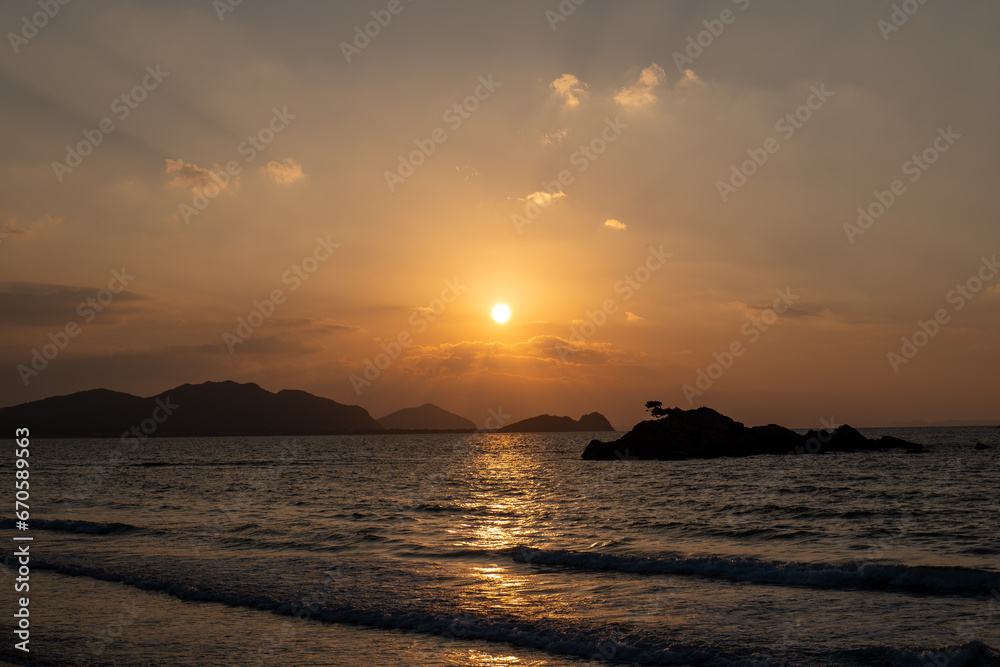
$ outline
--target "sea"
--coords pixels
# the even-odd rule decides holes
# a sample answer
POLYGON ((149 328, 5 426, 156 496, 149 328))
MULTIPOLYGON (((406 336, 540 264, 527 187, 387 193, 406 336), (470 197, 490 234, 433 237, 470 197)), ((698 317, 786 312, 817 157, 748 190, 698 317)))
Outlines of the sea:
POLYGON ((582 461, 580 455, 591 438, 610 434, 493 434, 190 438, 131 440, 32 440, 29 528, 18 530, 12 507, 0 511, 6 568, 0 568, 5 639, 0 661, 31 665, 452 665, 547 667, 561 665, 880 665, 933 667, 1000 664, 1000 428, 931 428, 861 429, 868 436, 892 435, 928 446, 928 453, 889 452, 677 461, 582 461), (30 594, 30 654, 15 648, 15 598, 30 594), (12 594, 17 565, 12 545, 30 543, 30 593, 12 594))

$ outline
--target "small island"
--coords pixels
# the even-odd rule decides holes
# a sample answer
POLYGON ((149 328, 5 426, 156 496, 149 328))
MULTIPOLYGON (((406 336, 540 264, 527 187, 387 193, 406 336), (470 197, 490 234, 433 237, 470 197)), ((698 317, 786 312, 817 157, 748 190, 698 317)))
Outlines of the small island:
POLYGON ((427 403, 417 407, 402 409, 380 418, 376 421, 388 432, 473 432, 477 428, 475 423, 461 416, 443 409, 436 405, 427 403))
POLYGON ((607 419, 600 413, 595 412, 582 415, 578 421, 566 416, 554 416, 546 414, 518 421, 498 429, 498 433, 565 432, 586 432, 611 431, 615 430, 607 419))
POLYGON ((881 451, 901 448, 913 453, 926 451, 921 445, 888 436, 877 439, 867 438, 851 427, 844 424, 833 431, 812 430, 804 434, 776 425, 749 427, 707 407, 688 410, 678 408, 663 408, 660 401, 650 401, 646 405, 654 419, 641 422, 618 440, 607 442, 592 440, 581 455, 584 460, 646 459, 659 460, 675 460, 764 455, 815 454, 827 452, 881 451))

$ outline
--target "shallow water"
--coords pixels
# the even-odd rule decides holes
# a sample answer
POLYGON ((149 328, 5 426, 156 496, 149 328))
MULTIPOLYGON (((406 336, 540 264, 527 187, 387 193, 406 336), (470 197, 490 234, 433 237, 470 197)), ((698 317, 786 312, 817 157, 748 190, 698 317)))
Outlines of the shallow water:
MULTIPOLYGON (((976 656, 1000 645, 1000 558, 999 449, 973 452, 974 442, 1000 443, 997 428, 863 430, 866 435, 892 434, 931 446, 930 454, 870 453, 671 462, 588 462, 578 457, 593 434, 565 434, 163 439, 126 447, 113 440, 35 441, 32 446, 34 658, 56 664, 555 665, 613 662, 628 664, 977 664, 976 656)), ((13 573, 0 570, 6 588, 13 573)), ((9 518, 0 527, 13 534, 9 518)))

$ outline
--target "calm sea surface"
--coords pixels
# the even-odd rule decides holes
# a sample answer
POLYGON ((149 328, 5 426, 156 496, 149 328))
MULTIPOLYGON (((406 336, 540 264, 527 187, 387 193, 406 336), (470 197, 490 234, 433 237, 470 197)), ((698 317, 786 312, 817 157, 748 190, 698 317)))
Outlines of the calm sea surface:
MULTIPOLYGON (((47 665, 573 665, 606 663, 692 665, 994 665, 989 656, 1000 643, 1000 428, 862 430, 867 435, 891 434, 931 446, 928 454, 883 453, 674 462, 585 462, 578 457, 594 434, 158 439, 127 447, 114 440, 34 440, 31 449, 32 523, 28 534, 15 530, 9 509, 0 525, 9 546, 14 535, 31 535, 32 659, 47 665), (997 446, 975 452, 976 441, 997 446)), ((15 572, 0 567, 0 586, 11 592, 15 572)), ((24 657, 6 639, 0 655, 24 657)))

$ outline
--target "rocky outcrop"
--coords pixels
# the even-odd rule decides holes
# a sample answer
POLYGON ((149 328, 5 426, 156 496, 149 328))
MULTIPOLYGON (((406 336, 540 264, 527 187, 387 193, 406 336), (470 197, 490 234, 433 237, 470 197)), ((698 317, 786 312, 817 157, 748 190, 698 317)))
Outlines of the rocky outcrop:
POLYGON ((901 448, 913 452, 925 451, 922 446, 888 436, 876 440, 867 438, 848 425, 838 427, 835 431, 810 431, 804 435, 774 424, 749 428, 707 407, 691 410, 671 408, 661 411, 666 415, 661 418, 640 423, 618 440, 610 442, 592 440, 581 457, 587 460, 641 459, 675 460, 749 456, 765 454, 777 455, 834 452, 875 451, 901 448))

